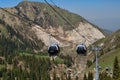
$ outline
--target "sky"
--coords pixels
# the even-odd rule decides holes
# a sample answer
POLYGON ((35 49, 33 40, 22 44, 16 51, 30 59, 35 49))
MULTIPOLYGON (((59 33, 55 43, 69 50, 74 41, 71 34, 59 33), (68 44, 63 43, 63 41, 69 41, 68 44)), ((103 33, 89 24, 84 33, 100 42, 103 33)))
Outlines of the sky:
MULTIPOLYGON (((111 31, 115 31, 119 29, 120 29, 120 0, 52 0, 57 6, 70 11, 71 12, 76 13, 83 17, 92 23, 100 27, 101 28, 106 29, 111 31)), ((7 7, 12 7, 16 6, 19 2, 24 1, 22 0, 0 0, 0 7, 6 8, 7 7)), ((31 1, 44 2, 44 0, 28 0, 31 1)), ((52 4, 51 0, 47 0, 48 2, 52 4)))

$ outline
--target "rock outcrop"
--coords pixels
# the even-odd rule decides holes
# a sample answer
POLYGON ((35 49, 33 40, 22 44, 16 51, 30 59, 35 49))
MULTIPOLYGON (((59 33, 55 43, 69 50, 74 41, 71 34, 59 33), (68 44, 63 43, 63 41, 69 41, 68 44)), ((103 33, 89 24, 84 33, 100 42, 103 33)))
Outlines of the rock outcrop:
MULTIPOLYGON (((53 6, 53 8, 54 8, 60 12, 73 26, 72 26, 64 20, 53 10, 46 4, 42 3, 32 2, 22 2, 17 6, 13 8, 4 8, 6 9, 1 8, 0 11, 0 19, 10 26, 9 26, 13 31, 21 36, 21 37, 19 37, 13 33, 14 37, 15 35, 23 44, 25 39, 33 48, 37 48, 33 46, 41 47, 39 46, 42 45, 41 50, 43 47, 44 46, 48 46, 49 44, 54 42, 59 44, 62 47, 64 47, 78 44, 85 41, 86 45, 89 45, 94 42, 100 39, 105 37, 103 33, 96 27, 80 16, 78 15, 67 11, 53 6), (51 38, 50 36, 51 33, 51 38), (21 38, 22 37, 22 40, 21 38)), ((11 33, 10 31, 9 33, 11 33)))

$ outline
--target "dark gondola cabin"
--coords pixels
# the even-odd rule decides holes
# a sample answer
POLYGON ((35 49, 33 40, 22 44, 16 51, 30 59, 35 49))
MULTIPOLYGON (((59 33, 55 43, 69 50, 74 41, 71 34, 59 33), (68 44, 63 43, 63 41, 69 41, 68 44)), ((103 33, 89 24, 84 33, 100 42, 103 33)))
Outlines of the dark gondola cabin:
POLYGON ((49 57, 50 56, 57 56, 60 51, 60 49, 58 45, 59 44, 51 44, 48 48, 49 57))
POLYGON ((87 49, 85 45, 86 44, 81 43, 83 44, 79 44, 76 49, 76 51, 78 55, 82 55, 86 56, 87 54, 87 49))

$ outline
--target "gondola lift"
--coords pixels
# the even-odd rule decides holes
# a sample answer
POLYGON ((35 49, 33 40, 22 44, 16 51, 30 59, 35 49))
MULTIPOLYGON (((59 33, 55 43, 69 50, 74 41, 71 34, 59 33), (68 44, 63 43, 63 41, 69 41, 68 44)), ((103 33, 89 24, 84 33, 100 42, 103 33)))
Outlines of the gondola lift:
POLYGON ((48 47, 48 52, 50 57, 53 56, 57 56, 60 51, 60 48, 58 44, 54 43, 52 44, 48 47))
POLYGON ((81 43, 77 46, 76 51, 78 55, 82 55, 86 56, 87 54, 87 49, 85 44, 83 43, 81 43))
POLYGON ((50 40, 49 44, 50 44, 48 48, 48 52, 50 57, 52 57, 57 56, 60 51, 60 48, 58 44, 54 42, 53 44, 51 41, 51 37, 52 35, 50 33, 49 38, 49 42, 50 40))

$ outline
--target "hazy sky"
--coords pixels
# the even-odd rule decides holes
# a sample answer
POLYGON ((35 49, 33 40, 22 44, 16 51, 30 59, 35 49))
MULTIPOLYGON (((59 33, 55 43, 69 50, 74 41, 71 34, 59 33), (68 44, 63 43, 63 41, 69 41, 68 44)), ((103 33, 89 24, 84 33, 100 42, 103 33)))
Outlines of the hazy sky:
MULTIPOLYGON (((89 21, 99 26, 99 27, 113 31, 116 31, 114 30, 120 29, 120 0, 52 0, 57 6, 70 11, 78 14, 82 16, 89 21)), ((22 0, 0 0, 0 7, 12 7, 16 6, 19 2, 24 1, 22 0)), ((35 1, 44 2, 44 0, 29 0, 31 1, 35 1)), ((49 2, 52 4, 50 1, 51 0, 46 0, 49 2)))

